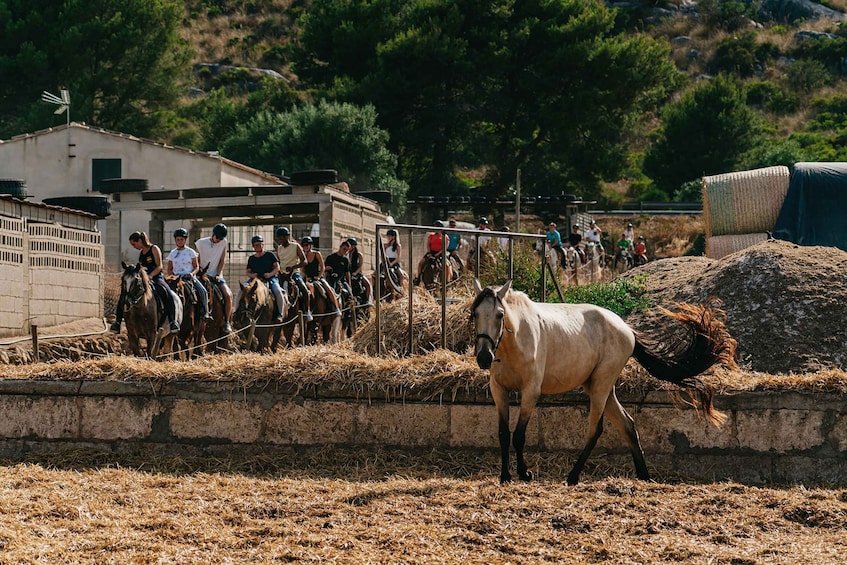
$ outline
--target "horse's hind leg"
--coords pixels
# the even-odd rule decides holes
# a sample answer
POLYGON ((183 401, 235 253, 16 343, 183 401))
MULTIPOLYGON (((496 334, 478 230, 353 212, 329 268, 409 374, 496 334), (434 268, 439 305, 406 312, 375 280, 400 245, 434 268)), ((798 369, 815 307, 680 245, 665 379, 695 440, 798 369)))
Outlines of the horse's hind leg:
POLYGON ((636 428, 631 417, 620 404, 613 390, 607 402, 605 413, 613 424, 621 433, 628 445, 632 454, 637 477, 642 480, 649 482, 650 478, 636 428))
POLYGON ((589 393, 590 405, 588 431, 586 444, 581 451, 575 464, 568 476, 567 481, 568 485, 578 485, 579 477, 589 456, 603 431, 603 413, 606 403, 606 399, 594 398, 590 391, 585 391, 589 393))

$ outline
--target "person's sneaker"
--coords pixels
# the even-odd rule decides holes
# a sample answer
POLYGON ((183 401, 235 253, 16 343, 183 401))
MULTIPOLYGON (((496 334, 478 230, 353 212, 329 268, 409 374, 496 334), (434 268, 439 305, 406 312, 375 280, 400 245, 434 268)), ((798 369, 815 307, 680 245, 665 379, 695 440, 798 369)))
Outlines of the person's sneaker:
POLYGON ((210 321, 214 321, 214 320, 213 316, 209 313, 207 313, 204 317, 203 319, 208 322, 210 321))
POLYGON ((274 322, 277 323, 282 323, 283 319, 283 316, 279 314, 274 318, 274 322))
POLYGON ((305 314, 305 318, 307 322, 312 322, 314 318, 311 312, 307 310, 305 314))
POLYGON ((121 330, 121 324, 117 322, 111 323, 110 330, 112 333, 119 334, 121 330))
POLYGON ((178 322, 174 321, 170 323, 170 333, 178 333, 180 330, 180 326, 178 322))
POLYGON ((226 333, 230 333, 233 331, 230 322, 226 321, 228 322, 225 323, 224 330, 226 333))

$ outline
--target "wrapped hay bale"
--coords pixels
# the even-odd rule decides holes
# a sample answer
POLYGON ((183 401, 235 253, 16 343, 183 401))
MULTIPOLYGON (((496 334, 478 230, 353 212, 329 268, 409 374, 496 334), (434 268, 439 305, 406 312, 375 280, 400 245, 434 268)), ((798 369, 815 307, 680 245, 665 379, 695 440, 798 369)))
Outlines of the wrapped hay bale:
MULTIPOLYGON (((428 293, 419 287, 415 287, 413 306, 413 321, 414 353, 418 354, 439 349, 441 342, 441 304, 428 293)), ((386 304, 381 307, 381 338, 383 355, 409 356, 409 336, 408 303, 405 298, 398 301, 386 304)), ((462 354, 473 345, 473 326, 470 319, 470 307, 474 299, 470 298, 465 301, 448 305, 446 341, 447 349, 462 354)), ((370 320, 350 339, 352 349, 362 354, 376 355, 376 316, 371 316, 370 320)))
POLYGON ((749 234, 717 236, 708 237, 706 244, 706 256, 712 259, 719 259, 725 256, 757 244, 768 239, 767 233, 751 233, 749 234))
POLYGON ((784 165, 765 168, 703 177, 702 183, 703 197, 703 210, 707 237, 772 231, 789 187, 790 171, 784 165))

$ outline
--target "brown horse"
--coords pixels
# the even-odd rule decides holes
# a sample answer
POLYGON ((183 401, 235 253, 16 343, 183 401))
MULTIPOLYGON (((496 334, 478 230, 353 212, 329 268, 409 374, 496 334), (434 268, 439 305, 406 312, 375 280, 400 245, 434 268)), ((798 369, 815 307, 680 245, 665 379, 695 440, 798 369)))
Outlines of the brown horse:
POLYGON ((312 286, 313 291, 312 312, 314 320, 307 325, 307 343, 311 345, 316 344, 320 332, 323 343, 338 343, 341 339, 341 312, 339 298, 327 283, 322 279, 317 279, 307 284, 312 286))
MULTIPOLYGON (((141 356, 142 352, 140 343, 141 339, 145 339, 145 352, 147 357, 155 359, 161 350, 166 353, 172 351, 175 336, 169 332, 169 324, 162 307, 157 300, 150 280, 145 269, 140 264, 128 265, 122 262, 123 271, 122 278, 122 283, 126 297, 125 308, 125 319, 127 330, 128 344, 133 355, 141 356)), ((181 318, 182 310, 180 301, 174 295, 176 317, 181 318)))
MULTIPOLYGON (((266 284, 258 279, 254 279, 247 283, 242 283, 237 306, 233 315, 233 320, 235 327, 239 332, 255 324, 255 331, 246 344, 247 349, 262 352, 268 349, 269 342, 272 334, 271 351, 275 351, 280 341, 282 326, 272 323, 276 313, 274 296, 266 284)), ((283 294, 284 301, 283 308, 284 318, 288 311, 289 307, 286 295, 283 294)))
POLYGON ((631 450, 638 479, 649 480, 649 475, 633 420, 620 404, 615 394, 615 383, 631 355, 653 376, 674 384, 686 391, 693 406, 701 411, 712 424, 720 425, 726 417, 713 407, 713 389, 695 377, 719 362, 733 367, 736 345, 720 318, 722 314, 712 307, 681 305, 677 313, 662 309, 663 314, 683 324, 690 333, 689 338, 671 333, 654 342, 635 332, 614 312, 589 304, 553 304, 532 302, 523 292, 510 291, 511 280, 501 287, 481 288, 476 278, 473 285, 478 294, 471 308, 476 327, 476 360, 481 369, 490 369, 490 388, 498 413, 501 460, 500 482, 510 481, 509 454, 511 435, 509 424, 509 394, 520 391, 520 412, 513 439, 519 479, 532 480, 523 455, 526 427, 541 394, 558 394, 581 387, 590 400, 587 441, 567 479, 569 484, 576 485, 585 463, 602 432, 604 414, 618 429, 631 450))
POLYGON ((175 275, 166 277, 169 286, 179 299, 182 304, 182 318, 179 332, 176 340, 178 344, 179 350, 174 352, 175 356, 191 359, 202 354, 202 342, 205 331, 205 321, 202 315, 202 307, 191 280, 175 275))
POLYGON ((210 353, 216 353, 219 348, 224 348, 228 341, 226 338, 229 334, 225 330, 227 318, 226 305, 224 297, 218 285, 214 283, 207 274, 208 266, 200 269, 197 276, 200 281, 206 288, 210 303, 209 307, 213 320, 205 322, 205 339, 207 344, 206 351, 210 353))

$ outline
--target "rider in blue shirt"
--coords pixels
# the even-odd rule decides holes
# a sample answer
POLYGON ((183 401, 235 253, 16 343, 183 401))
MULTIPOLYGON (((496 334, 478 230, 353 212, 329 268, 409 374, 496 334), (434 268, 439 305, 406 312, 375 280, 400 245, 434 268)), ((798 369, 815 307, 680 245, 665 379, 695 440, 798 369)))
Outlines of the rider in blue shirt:
POLYGON ((548 230, 546 234, 547 239, 553 249, 555 249, 560 259, 560 263, 564 264, 564 253, 562 247, 562 242, 560 233, 557 231, 555 222, 550 222, 548 225, 548 230))

